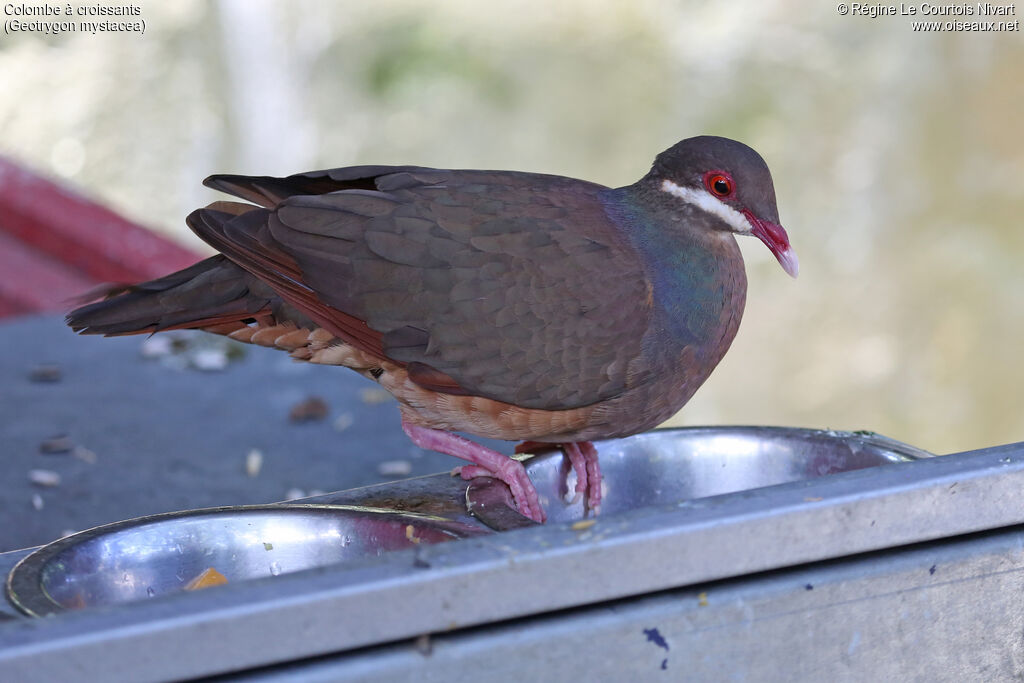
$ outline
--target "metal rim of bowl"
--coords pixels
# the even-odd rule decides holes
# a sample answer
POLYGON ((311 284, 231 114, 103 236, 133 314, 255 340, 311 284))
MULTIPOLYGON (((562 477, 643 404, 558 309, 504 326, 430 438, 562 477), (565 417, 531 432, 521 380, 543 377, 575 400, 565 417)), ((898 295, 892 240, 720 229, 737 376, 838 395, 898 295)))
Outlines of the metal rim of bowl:
MULTIPOLYGON (((933 453, 869 430, 856 430, 852 431, 782 426, 745 425, 693 426, 655 429, 628 437, 594 442, 600 451, 600 444, 621 444, 635 440, 657 439, 669 435, 691 434, 696 435, 718 435, 723 434, 755 436, 759 435, 788 438, 827 438, 859 443, 886 451, 903 458, 902 462, 893 462, 888 464, 902 464, 935 457, 933 453)), ((506 487, 496 480, 485 476, 470 481, 465 493, 466 507, 475 518, 494 531, 502 531, 539 526, 536 522, 523 516, 507 505, 510 498, 506 487)), ((552 444, 550 448, 545 448, 521 460, 529 474, 531 461, 549 457, 561 449, 552 444)))
POLYGON ((843 430, 779 426, 747 425, 727 425, 717 426, 697 425, 699 426, 676 427, 652 430, 627 438, 652 438, 660 434, 685 432, 692 433, 706 432, 711 433, 725 431, 732 433, 762 433, 783 436, 822 437, 856 441, 890 451, 907 458, 909 463, 915 460, 937 457, 933 453, 870 430, 843 430))
POLYGON ((71 611, 51 598, 42 583, 42 572, 51 560, 74 545, 106 535, 134 527, 186 518, 228 513, 271 512, 290 514, 313 510, 367 514, 423 523, 452 536, 453 540, 487 533, 487 529, 479 529, 460 522, 428 514, 391 509, 352 505, 274 503, 257 505, 222 506, 167 512, 133 518, 90 528, 51 542, 39 548, 20 560, 8 574, 5 584, 6 596, 16 608, 28 616, 43 617, 71 611))

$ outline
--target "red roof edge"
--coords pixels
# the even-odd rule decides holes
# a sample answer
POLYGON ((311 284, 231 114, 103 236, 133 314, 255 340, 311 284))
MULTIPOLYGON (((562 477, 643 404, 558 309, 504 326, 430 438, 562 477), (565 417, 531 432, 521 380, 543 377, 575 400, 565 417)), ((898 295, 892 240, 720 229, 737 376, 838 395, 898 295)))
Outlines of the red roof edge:
MULTIPOLYGON (((98 283, 110 282, 131 283, 154 278, 188 266, 199 260, 201 256, 160 236, 70 189, 26 169, 9 159, 0 156, 0 230, 26 245, 69 267, 88 279, 98 283)), ((49 282, 53 277, 47 276, 42 279, 49 282)))

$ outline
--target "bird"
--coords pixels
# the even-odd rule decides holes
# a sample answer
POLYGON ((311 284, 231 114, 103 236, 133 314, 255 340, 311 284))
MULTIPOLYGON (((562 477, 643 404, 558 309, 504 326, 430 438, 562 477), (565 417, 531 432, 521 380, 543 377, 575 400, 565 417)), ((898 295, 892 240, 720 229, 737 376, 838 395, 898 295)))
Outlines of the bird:
POLYGON ((469 461, 456 472, 466 480, 487 475, 507 484, 517 511, 539 524, 547 519, 536 490, 520 460, 479 444, 464 435, 520 442, 517 453, 544 444, 561 447, 576 475, 575 493, 596 514, 601 505, 601 475, 594 440, 624 437, 652 429, 679 411, 718 365, 736 335, 745 304, 747 280, 735 235, 758 237, 790 276, 798 275, 798 259, 779 220, 772 176, 763 158, 749 146, 731 139, 707 135, 684 139, 657 155, 650 171, 634 184, 617 188, 557 175, 509 171, 449 170, 417 166, 353 166, 281 176, 210 175, 203 184, 236 197, 195 210, 185 219, 191 230, 219 253, 185 269, 145 283, 110 285, 100 299, 69 312, 67 322, 76 333, 114 336, 193 328, 285 351, 298 361, 346 367, 379 384, 397 399, 402 428, 415 445, 469 461))

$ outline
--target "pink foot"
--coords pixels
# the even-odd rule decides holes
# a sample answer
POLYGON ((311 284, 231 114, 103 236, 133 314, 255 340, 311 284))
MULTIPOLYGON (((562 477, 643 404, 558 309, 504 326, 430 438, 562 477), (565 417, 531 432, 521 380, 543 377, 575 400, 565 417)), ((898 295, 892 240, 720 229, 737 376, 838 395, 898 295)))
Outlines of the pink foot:
MULTIPOLYGON (((590 441, 558 444, 568 458, 576 476, 575 496, 572 503, 578 502, 580 495, 585 494, 587 507, 598 514, 602 497, 601 486, 602 478, 596 449, 590 441)), ((514 448, 516 453, 525 453, 537 448, 552 445, 538 442, 526 441, 514 448)))
POLYGON ((498 479, 508 485, 517 508, 521 514, 539 523, 544 523, 546 516, 541 506, 537 492, 521 463, 507 456, 473 442, 458 435, 443 431, 413 425, 403 420, 402 425, 405 432, 417 446, 470 461, 474 464, 461 467, 459 473, 465 480, 480 476, 488 476, 498 479))

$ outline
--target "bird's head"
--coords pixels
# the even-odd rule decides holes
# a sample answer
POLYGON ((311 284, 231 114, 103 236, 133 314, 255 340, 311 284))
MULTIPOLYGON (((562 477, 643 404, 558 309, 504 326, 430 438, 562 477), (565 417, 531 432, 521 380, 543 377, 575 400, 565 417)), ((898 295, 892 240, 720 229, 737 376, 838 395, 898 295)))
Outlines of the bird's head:
POLYGON ((742 143, 726 138, 711 136, 701 136, 684 140, 658 155, 650 172, 644 180, 656 189, 687 205, 689 210, 704 213, 711 228, 743 235, 754 235, 768 247, 788 274, 795 278, 799 269, 798 259, 779 220, 771 174, 765 162, 757 152, 742 143))

